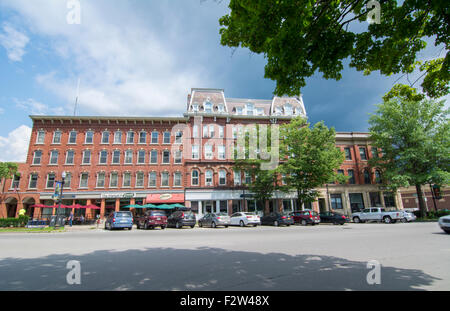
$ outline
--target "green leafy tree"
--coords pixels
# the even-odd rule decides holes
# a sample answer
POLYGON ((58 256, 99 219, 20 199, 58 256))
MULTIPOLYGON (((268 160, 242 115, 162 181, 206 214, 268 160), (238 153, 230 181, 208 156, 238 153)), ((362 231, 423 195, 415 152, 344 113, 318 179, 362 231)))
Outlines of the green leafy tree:
POLYGON ((0 162, 0 180, 1 188, 0 203, 2 203, 4 199, 5 195, 5 190, 6 182, 8 179, 12 179, 15 175, 18 175, 18 167, 17 163, 5 162, 0 162))
POLYGON ((450 166, 450 125, 448 117, 449 110, 444 108, 444 101, 437 101, 426 98, 411 87, 404 85, 397 85, 383 97, 383 102, 378 107, 375 113, 371 115, 369 122, 371 139, 375 147, 382 148, 382 157, 371 159, 371 165, 381 168, 384 182, 390 184, 390 188, 407 187, 413 184, 416 188, 420 211, 423 217, 426 213, 426 207, 422 192, 422 185, 432 183, 441 185, 448 184, 450 176, 449 172, 450 166))
POLYGON ((280 133, 280 158, 282 162, 278 170, 284 177, 285 184, 281 189, 286 192, 295 190, 297 194, 298 206, 302 206, 303 203, 307 203, 315 201, 319 194, 315 189, 329 183, 337 181, 342 183, 347 181, 348 177, 337 173, 337 169, 341 166, 344 160, 344 154, 336 146, 334 128, 327 128, 322 121, 311 127, 303 117, 297 117, 288 124, 281 126, 280 133))
POLYGON ((376 1, 362 0, 330 0, 322 1, 300 0, 230 0, 229 7, 232 11, 220 19, 221 44, 225 46, 246 48, 255 53, 263 53, 266 58, 265 77, 276 81, 275 95, 298 95, 301 88, 306 85, 306 78, 310 77, 318 71, 327 79, 341 80, 344 67, 343 60, 350 59, 349 66, 368 74, 376 70, 387 76, 399 73, 410 74, 417 68, 423 72, 424 79, 422 85, 423 90, 431 97, 438 97, 448 94, 450 77, 449 36, 449 7, 447 1, 437 0, 424 1, 406 0, 400 2, 395 0, 379 0, 380 8, 380 23, 366 23, 368 17, 373 18, 376 8, 370 4, 376 1), (420 62, 417 58, 419 52, 424 49, 428 38, 433 38, 435 46, 443 45, 447 52, 445 57, 420 62))

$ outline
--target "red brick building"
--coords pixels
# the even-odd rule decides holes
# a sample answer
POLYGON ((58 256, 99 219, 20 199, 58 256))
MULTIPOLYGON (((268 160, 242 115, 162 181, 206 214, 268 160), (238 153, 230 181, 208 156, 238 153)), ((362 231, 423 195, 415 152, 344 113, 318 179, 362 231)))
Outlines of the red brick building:
MULTIPOLYGON (((55 213, 53 195, 56 182, 61 180, 63 171, 67 174, 64 187, 62 204, 71 208, 62 209, 67 214, 73 209, 76 215, 91 217, 98 213, 102 216, 131 204, 168 204, 179 203, 191 208, 200 215, 212 211, 223 211, 230 214, 241 209, 263 213, 264 207, 246 194, 244 184, 251 181, 251 176, 233 169, 234 145, 242 128, 254 124, 274 126, 287 122, 295 116, 307 116, 302 98, 275 97, 271 100, 240 99, 226 98, 223 89, 193 89, 188 96, 187 109, 182 117, 117 117, 73 116, 31 116, 33 125, 26 163, 19 165, 20 177, 7 181, 0 209, 0 217, 15 216, 23 205, 29 215, 45 218, 55 213)), ((331 184, 319 189, 321 197, 309 207, 318 210, 338 209, 347 214, 364 207, 379 206, 403 208, 399 195, 383 191, 377 183, 380 177, 377 171, 369 169, 367 161, 379 152, 370 146, 367 133, 344 133, 338 132, 335 143, 347 155, 340 172, 351 177, 346 185, 331 184)), ((269 209, 294 210, 300 208, 296 206, 295 194, 274 193, 269 209)))

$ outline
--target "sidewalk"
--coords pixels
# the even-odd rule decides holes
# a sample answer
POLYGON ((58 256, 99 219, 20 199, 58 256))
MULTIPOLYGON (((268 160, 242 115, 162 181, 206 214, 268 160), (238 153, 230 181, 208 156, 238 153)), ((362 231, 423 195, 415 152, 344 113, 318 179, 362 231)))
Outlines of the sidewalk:
MULTIPOLYGON (((70 225, 65 225, 65 230, 69 232, 70 231, 80 231, 93 230, 97 230, 97 225, 95 224, 91 224, 93 225, 73 225, 71 228, 70 225)), ((98 230, 103 229, 104 229, 104 225, 103 223, 98 225, 98 230)))

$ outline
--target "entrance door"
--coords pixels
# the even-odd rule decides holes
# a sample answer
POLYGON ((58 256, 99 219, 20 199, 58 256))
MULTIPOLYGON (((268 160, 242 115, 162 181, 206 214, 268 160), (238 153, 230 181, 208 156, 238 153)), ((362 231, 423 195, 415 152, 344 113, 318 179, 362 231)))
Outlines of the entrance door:
POLYGON ((216 212, 213 209, 213 202, 211 201, 206 201, 205 204, 205 213, 211 213, 216 212))
POLYGON ((319 209, 320 213, 323 213, 327 211, 326 207, 326 203, 324 198, 319 198, 318 203, 319 201, 319 209))

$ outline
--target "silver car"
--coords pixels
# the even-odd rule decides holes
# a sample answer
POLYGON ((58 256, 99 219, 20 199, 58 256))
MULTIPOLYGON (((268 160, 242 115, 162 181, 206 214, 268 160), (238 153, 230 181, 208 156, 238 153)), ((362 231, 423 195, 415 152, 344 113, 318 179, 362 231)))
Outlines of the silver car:
POLYGON ((445 216, 441 217, 440 217, 438 221, 440 228, 446 232, 448 234, 450 234, 450 215, 445 216))
POLYGON ((200 219, 199 219, 198 223, 199 227, 210 227, 215 228, 218 226, 224 226, 226 229, 230 224, 230 217, 225 213, 208 213, 200 219))
POLYGON ((403 218, 401 220, 403 223, 412 222, 416 220, 417 218, 414 214, 406 211, 404 211, 403 214, 403 218))

